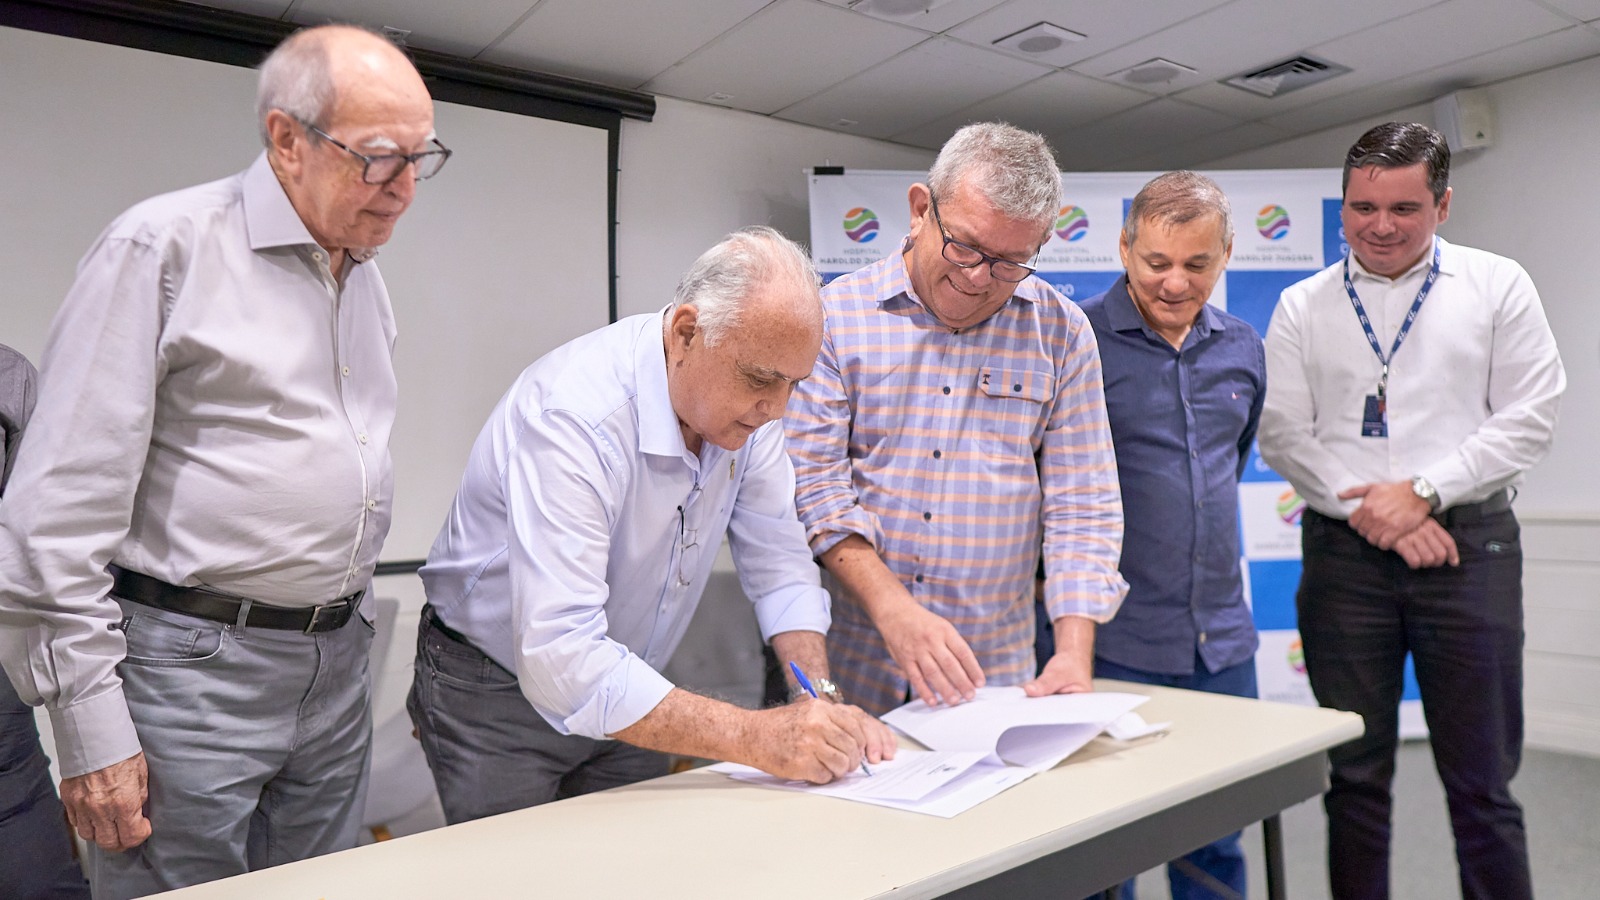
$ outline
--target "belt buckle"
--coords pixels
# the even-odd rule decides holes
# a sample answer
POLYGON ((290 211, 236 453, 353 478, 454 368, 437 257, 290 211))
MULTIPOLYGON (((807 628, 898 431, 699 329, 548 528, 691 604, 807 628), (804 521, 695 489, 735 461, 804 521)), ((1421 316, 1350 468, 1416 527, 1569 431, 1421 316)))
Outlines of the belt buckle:
POLYGON ((315 627, 321 614, 326 607, 322 605, 312 607, 311 611, 311 615, 302 633, 308 635, 315 633, 315 627))

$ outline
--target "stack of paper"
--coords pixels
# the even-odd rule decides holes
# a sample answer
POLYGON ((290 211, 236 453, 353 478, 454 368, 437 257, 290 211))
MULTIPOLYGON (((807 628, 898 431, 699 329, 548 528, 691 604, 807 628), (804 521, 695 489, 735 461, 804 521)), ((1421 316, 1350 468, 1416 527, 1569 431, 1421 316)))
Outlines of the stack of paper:
POLYGON ((1081 693, 1028 698, 1019 687, 981 688, 973 701, 954 706, 929 707, 919 700, 886 714, 883 721, 931 749, 926 751, 900 749, 895 759, 873 765, 871 777, 856 771, 824 786, 783 780, 746 766, 722 762, 711 769, 751 783, 809 792, 949 818, 1060 762, 1110 727, 1116 737, 1127 739, 1160 730, 1166 725, 1147 726, 1131 711, 1149 698, 1140 695, 1113 693, 1081 693))

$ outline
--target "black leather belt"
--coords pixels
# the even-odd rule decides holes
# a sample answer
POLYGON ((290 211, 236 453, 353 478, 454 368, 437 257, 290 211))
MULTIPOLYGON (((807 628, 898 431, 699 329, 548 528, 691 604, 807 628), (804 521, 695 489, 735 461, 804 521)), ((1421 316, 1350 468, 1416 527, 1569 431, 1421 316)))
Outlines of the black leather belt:
POLYGON ((1486 499, 1475 503, 1452 506, 1433 515, 1445 527, 1479 523, 1492 516, 1511 511, 1511 498, 1508 491, 1502 490, 1486 499))
POLYGON ((112 566, 111 571, 114 577, 113 595, 144 605, 214 621, 232 624, 238 623, 240 610, 247 601, 250 605, 244 624, 248 627, 294 631, 310 634, 337 630, 350 621, 364 594, 360 591, 326 604, 311 607, 289 608, 275 606, 219 592, 208 588, 175 586, 146 575, 112 566))

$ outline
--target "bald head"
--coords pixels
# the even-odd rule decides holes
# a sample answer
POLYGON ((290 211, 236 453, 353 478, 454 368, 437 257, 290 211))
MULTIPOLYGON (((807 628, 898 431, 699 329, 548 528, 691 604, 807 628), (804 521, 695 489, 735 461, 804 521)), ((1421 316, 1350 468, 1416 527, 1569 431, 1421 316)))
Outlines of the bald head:
POLYGON ((403 104, 431 103, 421 78, 408 58, 394 44, 380 34, 351 25, 331 25, 301 30, 283 41, 261 64, 258 83, 257 116, 263 143, 270 147, 268 116, 277 109, 298 121, 328 128, 337 116, 339 105, 368 94, 388 95, 388 101, 403 104))
POLYGON ((820 334, 822 319, 818 276, 804 249, 771 227, 757 226, 734 232, 703 254, 681 279, 674 298, 677 304, 695 306, 700 330, 708 344, 717 344, 753 316, 776 316, 820 334))

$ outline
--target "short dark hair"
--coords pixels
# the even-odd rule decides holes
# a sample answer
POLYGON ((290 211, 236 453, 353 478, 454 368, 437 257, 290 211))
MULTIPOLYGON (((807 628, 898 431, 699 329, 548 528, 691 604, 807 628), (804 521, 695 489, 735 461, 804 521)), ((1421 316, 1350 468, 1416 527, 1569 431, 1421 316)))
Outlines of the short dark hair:
POLYGON ((1375 127, 1364 133, 1348 151, 1343 168, 1342 191, 1347 189, 1352 170, 1369 166, 1388 168, 1402 168, 1421 163, 1426 165, 1427 183, 1436 203, 1441 202, 1448 187, 1451 155, 1447 142, 1440 132, 1423 124, 1390 122, 1375 127))

